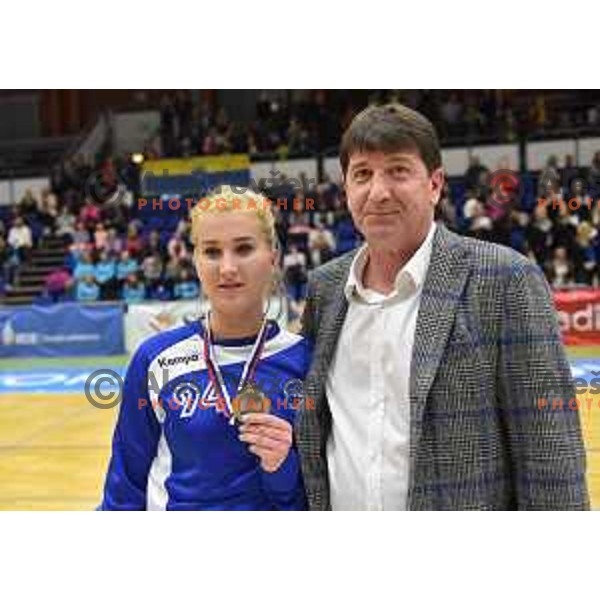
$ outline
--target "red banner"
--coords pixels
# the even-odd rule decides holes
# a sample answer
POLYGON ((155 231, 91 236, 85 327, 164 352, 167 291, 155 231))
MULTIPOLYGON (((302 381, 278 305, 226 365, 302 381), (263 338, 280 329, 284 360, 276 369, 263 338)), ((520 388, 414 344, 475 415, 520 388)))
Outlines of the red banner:
POLYGON ((558 290, 554 292, 554 300, 558 315, 563 342, 568 345, 600 345, 600 289, 589 288, 570 290, 558 290))

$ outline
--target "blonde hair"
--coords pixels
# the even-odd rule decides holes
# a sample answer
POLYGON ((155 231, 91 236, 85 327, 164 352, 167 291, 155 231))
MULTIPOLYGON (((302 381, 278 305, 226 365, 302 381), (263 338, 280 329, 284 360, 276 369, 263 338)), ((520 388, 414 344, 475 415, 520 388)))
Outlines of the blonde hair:
POLYGON ((269 245, 274 250, 278 249, 275 221, 271 207, 271 200, 260 194, 248 189, 241 193, 235 193, 231 186, 220 186, 220 191, 212 193, 200 200, 191 212, 192 229, 191 234, 193 244, 197 247, 200 221, 207 214, 219 214, 238 211, 248 213, 254 213, 260 222, 261 228, 269 245))

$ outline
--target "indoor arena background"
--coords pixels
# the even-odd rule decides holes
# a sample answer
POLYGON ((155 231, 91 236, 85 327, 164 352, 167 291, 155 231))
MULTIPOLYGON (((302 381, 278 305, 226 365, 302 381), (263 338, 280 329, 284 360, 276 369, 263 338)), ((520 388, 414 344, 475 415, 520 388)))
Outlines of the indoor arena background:
MULTIPOLYGON (((269 310, 286 326, 297 331, 309 270, 361 243, 344 204, 337 150, 341 133, 356 112, 373 102, 400 101, 427 114, 439 130, 448 182, 437 217, 459 233, 511 246, 542 266, 555 293, 556 306, 574 377, 583 391, 567 410, 579 410, 588 454, 588 478, 594 508, 600 507, 600 389, 593 379, 600 374, 600 208, 600 93, 587 91, 469 90, 31 90, 0 92, 0 510, 92 510, 99 504, 117 409, 94 406, 85 395, 85 386, 93 372, 105 369, 122 378, 130 353, 145 336, 196 317, 202 311, 201 292, 191 261, 188 210, 208 190, 221 183, 260 188, 276 205, 285 288, 283 297, 274 297, 269 310)), ((98 387, 107 398, 116 388, 106 383, 98 387)))

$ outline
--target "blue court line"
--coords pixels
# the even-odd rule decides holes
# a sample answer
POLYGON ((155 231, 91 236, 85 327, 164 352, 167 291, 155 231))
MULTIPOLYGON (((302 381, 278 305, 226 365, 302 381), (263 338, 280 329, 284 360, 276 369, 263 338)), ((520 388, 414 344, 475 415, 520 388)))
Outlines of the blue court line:
MULTIPOLYGON (((109 368, 117 373, 120 377, 124 377, 126 366, 105 366, 96 367, 59 368, 37 369, 26 371, 16 371, 0 373, 0 394, 29 393, 29 394, 62 393, 84 394, 84 388, 87 378, 95 371, 102 368, 109 368)), ((102 388, 104 394, 110 391, 110 385, 105 383, 106 388, 102 388)))
MULTIPOLYGON (((100 365, 96 368, 90 367, 63 368, 57 367, 42 369, 33 369, 29 371, 12 371, 0 373, 0 394, 8 395, 18 393, 42 394, 47 393, 64 393, 83 394, 86 380, 94 371, 103 368, 110 368, 120 376, 124 378, 126 366, 100 365)), ((570 361, 573 378, 584 378, 589 380, 595 376, 592 371, 600 372, 600 359, 574 359, 570 361)), ((110 391, 110 386, 106 384, 104 392, 110 391)))

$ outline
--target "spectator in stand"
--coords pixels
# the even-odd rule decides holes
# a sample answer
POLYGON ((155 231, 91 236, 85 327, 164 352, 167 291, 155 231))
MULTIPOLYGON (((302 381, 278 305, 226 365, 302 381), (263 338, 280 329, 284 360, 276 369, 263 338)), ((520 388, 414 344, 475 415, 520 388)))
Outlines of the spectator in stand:
POLYGON ((597 199, 600 195, 600 151, 596 151, 593 157, 589 171, 588 175, 588 179, 590 183, 591 192, 597 199))
POLYGON ((546 166, 540 175, 538 185, 538 196, 550 199, 549 195, 556 197, 561 191, 561 185, 556 156, 552 155, 547 160, 546 166))
POLYGON ((557 217, 553 227, 554 241, 554 248, 562 247, 566 249, 568 256, 574 256, 576 234, 579 223, 579 217, 570 211, 566 203, 562 203, 559 208, 557 217))
POLYGON ((309 214, 305 212, 300 212, 294 211, 289 216, 289 224, 287 234, 287 240, 290 245, 295 245, 300 250, 304 251, 308 249, 308 240, 311 229, 309 222, 309 214))
POLYGON ((478 209, 477 207, 481 204, 481 201, 476 188, 471 188, 467 190, 466 199, 463 205, 463 216, 467 224, 468 228, 478 209))
POLYGON ((89 250, 83 252, 80 258, 77 262, 73 271, 73 275, 76 281, 80 281, 86 278, 90 277, 94 278, 96 273, 95 266, 93 261, 92 254, 89 250))
POLYGON ((441 197, 436 210, 436 220, 440 221, 446 225, 449 228, 456 231, 458 227, 457 220, 457 210, 451 196, 451 189, 446 179, 441 197))
POLYGON ((315 268, 328 261, 335 255, 336 243, 333 233, 322 223, 319 215, 315 215, 315 227, 309 232, 308 247, 310 255, 312 267, 315 268))
POLYGON ((168 254, 169 258, 176 258, 181 261, 189 260, 190 254, 180 234, 176 233, 170 238, 167 246, 168 254))
POLYGON ((120 259, 116 266, 116 275, 119 288, 121 288, 129 275, 136 273, 139 271, 140 266, 137 260, 129 255, 129 252, 125 250, 120 255, 120 259))
POLYGON ((491 218, 486 213, 484 205, 479 200, 476 204, 472 205, 472 217, 468 232, 469 235, 478 239, 489 241, 492 237, 493 223, 491 218))
POLYGON ((9 248, 7 243, 2 234, 0 232, 0 265, 2 265, 2 270, 0 273, 0 279, 2 282, 2 287, 3 289, 7 282, 12 282, 12 277, 10 273, 10 269, 9 260, 12 252, 9 248))
POLYGON ((20 263, 27 262, 29 259, 31 250, 33 245, 31 229, 25 222, 21 216, 15 218, 13 225, 9 230, 8 239, 8 244, 14 251, 20 263))
POLYGON ((585 193, 584 182, 579 177, 571 180, 570 188, 571 192, 567 201, 568 203, 569 209, 573 214, 577 215, 580 220, 590 219, 592 206, 592 198, 585 193), (569 200, 571 201, 570 206, 569 205, 569 200))
POLYGON ((20 263, 17 251, 8 245, 3 236, 0 236, 0 247, 2 258, 1 263, 3 268, 3 272, 0 275, 4 283, 4 289, 12 287, 15 277, 15 275, 20 263))
MULTIPOLYGON (((74 238, 76 223, 76 218, 69 210, 67 206, 63 206, 56 220, 56 229, 55 234, 64 239, 65 243, 73 242, 74 238)), ((82 229, 87 235, 87 232, 83 227, 82 229)), ((88 238, 89 240, 89 233, 88 238)))
POLYGON ((576 242, 576 252, 574 258, 574 262, 575 278, 578 283, 582 283, 589 286, 594 285, 594 280, 597 267, 597 255, 598 231, 591 223, 584 221, 577 227, 576 242))
MULTIPOLYGON (((189 215, 179 221, 176 228, 175 233, 181 237, 187 243, 191 238, 191 223, 189 215)), ((193 247, 193 244, 187 247, 193 247)))
POLYGON ((144 301, 146 297, 146 289, 143 283, 139 278, 137 273, 130 273, 126 279, 121 294, 122 299, 130 304, 137 303, 144 301))
POLYGON ((165 267, 164 274, 165 285, 172 291, 173 291, 176 284, 180 281, 183 267, 182 264, 177 257, 170 257, 165 267))
POLYGON ((139 258, 142 256, 144 246, 143 241, 139 235, 137 227, 133 223, 128 226, 125 248, 129 253, 132 257, 139 258))
POLYGON ((307 279, 307 264, 306 255, 300 251, 296 245, 292 244, 288 253, 285 254, 283 261, 283 273, 289 295, 297 302, 304 296, 305 286, 307 279))
POLYGON ((67 270, 63 268, 61 268, 51 272, 46 278, 44 290, 44 294, 54 302, 65 301, 73 283, 73 281, 67 270))
POLYGON ((96 283, 93 276, 87 276, 76 283, 76 299, 80 302, 89 302, 98 301, 100 298, 100 288, 96 283))
POLYGON ((77 262, 82 255, 87 251, 90 251, 93 247, 91 243, 91 237, 89 232, 81 221, 78 221, 75 226, 75 231, 73 235, 73 242, 70 247, 71 256, 73 261, 77 262))
POLYGON ((10 251, 5 239, 3 235, 0 231, 0 264, 4 265, 7 260, 10 253, 10 251))
POLYGON ((99 260, 95 266, 95 278, 100 287, 101 297, 102 300, 114 300, 116 297, 116 265, 114 260, 105 249, 100 254, 99 260))
POLYGON ((38 205, 38 215, 43 227, 43 235, 47 237, 52 235, 56 229, 56 221, 58 217, 58 204, 56 196, 47 189, 44 189, 41 194, 38 205))
POLYGON ((85 228, 89 231, 92 236, 96 228, 96 226, 101 219, 101 214, 99 208, 93 203, 91 199, 87 199, 85 204, 82 208, 79 215, 79 219, 83 224, 85 228))
POLYGON ((571 198, 576 193, 575 184, 579 180, 581 175, 579 170, 575 163, 574 155, 569 154, 565 156, 565 165, 560 173, 564 187, 565 187, 567 198, 571 198))
POLYGON ((530 217, 527 213, 516 208, 512 208, 510 212, 510 244, 512 248, 523 254, 527 254, 529 249, 527 243, 527 237, 526 232, 530 221, 530 217))
POLYGON ((477 195, 480 197, 485 194, 487 185, 487 178, 489 174, 489 169, 480 163, 479 157, 475 155, 471 155, 469 162, 469 166, 464 177, 464 182, 467 189, 476 190, 477 195))
POLYGON ((147 244, 144 250, 144 257, 150 256, 154 254, 158 253, 163 261, 166 259, 166 251, 161 239, 160 230, 155 229, 150 232, 148 237, 147 244))
POLYGON ((101 168, 101 174, 103 190, 102 191, 104 197, 109 197, 117 190, 118 180, 117 169, 112 157, 108 157, 104 162, 101 168))
POLYGON ((552 232, 553 228, 553 223, 548 214, 548 208, 544 205, 537 205, 534 211, 533 218, 526 230, 526 235, 529 247, 534 256, 537 263, 542 266, 546 264, 550 258, 550 253, 554 241, 552 232))
POLYGON ((553 259, 548 266, 546 272, 547 277, 551 285, 555 287, 563 287, 572 285, 574 282, 574 274, 572 265, 568 259, 567 250, 565 247, 557 247, 554 251, 554 255, 553 259))
POLYGON ((39 209, 38 202, 31 189, 28 188, 25 192, 18 204, 18 210, 19 214, 30 219, 35 219, 39 218, 39 209))
POLYGON ((153 294, 158 288, 161 282, 163 267, 163 262, 158 251, 155 251, 155 253, 145 258, 142 263, 142 270, 144 277, 146 287, 149 294, 153 294))
POLYGON ((592 208, 589 220, 595 227, 600 229, 600 198, 595 198, 592 203, 592 208))
POLYGON ((120 256, 123 250, 124 245, 122 241, 118 236, 117 231, 113 226, 107 230, 107 234, 105 243, 104 247, 107 252, 112 256, 116 258, 120 256))
POLYGON ((103 222, 98 222, 96 226, 94 234, 94 245, 97 251, 101 251, 105 249, 106 245, 107 237, 108 235, 103 222))
POLYGON ((175 300, 188 300, 197 298, 199 295, 199 286, 197 280, 193 277, 191 272, 186 269, 182 269, 179 281, 175 285, 173 291, 173 296, 175 300))

